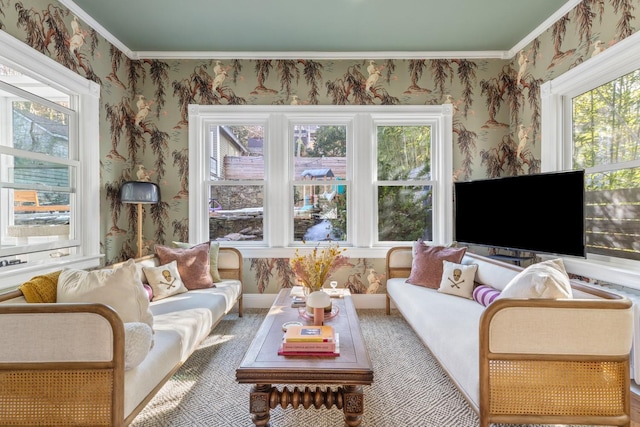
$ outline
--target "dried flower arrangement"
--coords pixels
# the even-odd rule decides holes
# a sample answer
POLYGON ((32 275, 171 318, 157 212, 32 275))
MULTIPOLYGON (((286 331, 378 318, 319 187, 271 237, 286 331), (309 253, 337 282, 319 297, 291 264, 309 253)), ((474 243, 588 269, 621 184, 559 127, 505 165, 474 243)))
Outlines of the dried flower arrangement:
POLYGON ((303 286, 311 292, 320 290, 331 273, 336 270, 339 266, 347 263, 347 258, 341 254, 347 249, 340 248, 338 243, 331 242, 328 246, 321 248, 317 246, 309 253, 303 255, 296 249, 294 258, 290 259, 290 264, 293 271, 303 286))

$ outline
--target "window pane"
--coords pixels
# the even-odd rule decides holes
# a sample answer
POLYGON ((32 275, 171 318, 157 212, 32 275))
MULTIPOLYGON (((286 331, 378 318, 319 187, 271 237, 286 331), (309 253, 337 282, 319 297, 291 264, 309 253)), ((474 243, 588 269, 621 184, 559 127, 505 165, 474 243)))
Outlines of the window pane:
POLYGON ((230 241, 263 241, 264 222, 263 218, 264 196, 263 186, 237 185, 216 185, 211 187, 209 206, 209 240, 230 241))
POLYGON ((212 126, 210 130, 210 156, 209 163, 211 180, 263 180, 265 176, 263 155, 264 143, 264 127, 256 125, 236 125, 234 126, 212 126))
POLYGON ((420 238, 427 240, 432 240, 432 217, 433 213, 432 198, 432 186, 411 187, 407 186, 379 186, 378 191, 378 241, 414 241, 420 238))
POLYGON ((294 241, 322 241, 327 240, 344 241, 347 235, 346 210, 347 202, 345 185, 327 184, 329 185, 294 185, 294 241))
POLYGON ((640 132, 640 71, 635 71, 578 96, 572 99, 573 169, 607 167, 608 171, 586 174, 586 204, 585 208, 587 253, 630 259, 640 260, 640 247, 638 243, 640 235, 640 169, 623 163, 640 159, 638 139, 640 132))
MULTIPOLYGON (((22 184, 31 184, 40 186, 71 187, 70 179, 72 167, 49 162, 22 157, 14 157, 8 156, 2 156, 3 160, 3 166, 7 164, 6 168, 7 174, 4 182, 22 184), (7 163, 4 163, 5 159, 7 163), (12 166, 8 166, 12 163, 12 166)), ((50 202, 45 199, 44 202, 50 202)))
POLYGON ((13 147, 19 149, 36 153, 42 153, 65 159, 69 157, 69 119, 68 115, 35 102, 27 101, 13 101, 12 105, 13 117, 13 147))
POLYGON ((294 180, 311 179, 346 179, 347 174, 346 165, 346 126, 312 125, 295 125, 292 144, 294 153, 294 180))
POLYGON ((346 185, 339 185, 337 181, 344 181, 347 176, 347 164, 346 160, 347 144, 346 138, 347 128, 342 125, 295 125, 292 144, 294 155, 294 181, 309 181, 309 184, 294 186, 294 241, 345 241, 347 233, 346 212, 346 185))
MULTIPOLYGON (((69 107, 69 96, 66 94, 40 81, 23 74, 8 66, 0 63, 0 81, 1 81, 37 96, 49 100, 65 107, 69 107)), ((5 96, 8 95, 0 89, 0 96, 5 96)))
POLYGON ((70 194, 61 192, 26 190, 16 190, 5 188, 0 194, 1 200, 13 200, 13 205, 3 206, 2 249, 11 247, 44 244, 65 241, 71 239, 70 216, 70 194))
POLYGON ((430 179, 431 173, 430 163, 431 131, 431 126, 377 126, 377 160, 378 180, 399 180, 430 179))
POLYGON ((630 168, 607 173, 587 174, 586 179, 586 213, 586 237, 588 252, 604 255, 631 259, 640 260, 640 190, 637 185, 640 180, 640 168, 630 168))
POLYGON ((599 165, 606 165, 640 159, 640 153, 638 139, 640 132, 640 71, 635 71, 585 93, 573 99, 573 164, 575 169, 587 168, 599 165))

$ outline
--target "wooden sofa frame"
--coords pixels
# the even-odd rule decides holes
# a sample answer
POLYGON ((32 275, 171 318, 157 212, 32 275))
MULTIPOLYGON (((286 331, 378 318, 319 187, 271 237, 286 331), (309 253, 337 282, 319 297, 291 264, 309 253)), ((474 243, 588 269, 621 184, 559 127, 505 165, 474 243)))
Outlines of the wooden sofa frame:
MULTIPOLYGON (((480 398, 479 407, 463 393, 480 418, 480 427, 489 427, 490 423, 511 424, 573 424, 631 426, 629 353, 622 350, 592 354, 584 347, 572 350, 561 341, 574 341, 570 335, 576 331, 588 341, 593 333, 593 348, 606 349, 611 338, 606 331, 613 332, 618 325, 632 327, 632 303, 628 298, 571 281, 571 288, 597 297, 593 299, 554 300, 548 299, 500 299, 493 302, 482 314, 479 327, 479 365, 480 398), (501 342, 496 350, 495 338, 506 332, 515 330, 531 339, 535 352, 523 349, 521 345, 501 342), (563 325, 567 328, 552 327, 551 338, 534 333, 530 334, 532 319, 539 319, 547 325, 563 325), (597 315, 601 323, 589 331, 580 321, 597 315)), ((395 256, 402 251, 411 251, 411 247, 394 247, 388 251, 386 259, 387 279, 409 277, 411 266, 395 264, 395 256)), ((502 267, 520 271, 524 268, 466 252, 467 256, 498 264, 502 267)), ((392 298, 387 294, 385 311, 390 314, 392 298)))
MULTIPOLYGON (((27 361, 0 362, 0 426, 63 426, 80 425, 121 427, 129 425, 139 413, 181 366, 177 364, 125 419, 124 412, 124 326, 122 320, 112 308, 102 304, 73 304, 67 303, 33 304, 0 304, 0 328, 20 328, 26 318, 37 329, 37 322, 59 322, 59 335, 55 338, 60 342, 65 342, 107 336, 112 341, 108 352, 91 361, 63 360, 53 362, 34 359, 27 361), (78 328, 66 333, 64 326, 78 323, 89 326, 80 329, 82 336, 77 336, 78 328)), ((220 256, 235 254, 238 260, 238 268, 219 268, 220 278, 242 280, 242 255, 236 248, 220 248, 220 256)), ((24 337, 23 343, 30 348, 39 349, 38 340, 43 338, 36 335, 24 337)), ((0 295, 0 303, 23 295, 18 289, 0 295)), ((237 300, 239 316, 242 317, 242 292, 237 300)), ((155 254, 136 259, 136 262, 153 259, 155 254)))

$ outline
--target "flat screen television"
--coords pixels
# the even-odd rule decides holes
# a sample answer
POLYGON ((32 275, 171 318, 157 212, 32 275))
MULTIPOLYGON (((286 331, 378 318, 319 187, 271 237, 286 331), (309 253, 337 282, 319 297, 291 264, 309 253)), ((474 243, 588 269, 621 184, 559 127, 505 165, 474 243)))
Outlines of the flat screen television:
POLYGON ((585 243, 584 188, 584 171, 566 171, 460 182, 454 182, 454 237, 456 241, 463 244, 476 245, 538 253, 584 257, 586 249, 585 243))

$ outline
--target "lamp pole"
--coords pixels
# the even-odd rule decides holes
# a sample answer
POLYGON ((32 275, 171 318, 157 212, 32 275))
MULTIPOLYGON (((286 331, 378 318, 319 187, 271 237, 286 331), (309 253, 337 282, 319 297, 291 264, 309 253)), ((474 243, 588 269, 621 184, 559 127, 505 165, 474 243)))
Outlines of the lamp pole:
POLYGON ((137 258, 140 258, 142 255, 142 226, 143 210, 142 203, 138 203, 137 206, 137 258))

